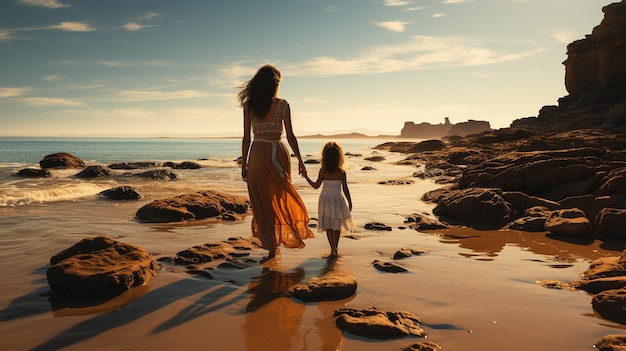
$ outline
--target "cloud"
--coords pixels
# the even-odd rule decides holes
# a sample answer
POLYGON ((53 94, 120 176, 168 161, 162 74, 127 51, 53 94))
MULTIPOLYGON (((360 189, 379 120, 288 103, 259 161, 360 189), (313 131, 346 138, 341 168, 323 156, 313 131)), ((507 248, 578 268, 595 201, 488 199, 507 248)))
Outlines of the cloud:
POLYGON ((65 31, 78 32, 83 32, 94 31, 95 29, 93 28, 88 24, 80 22, 61 22, 61 23, 54 25, 52 25, 47 28, 52 29, 53 29, 65 31))
POLYGON ((455 67, 470 67, 483 66, 519 60, 536 55, 544 50, 540 48, 536 48, 518 52, 508 53, 486 47, 487 40, 470 39, 459 37, 437 37, 417 35, 410 38, 410 40, 400 44, 372 47, 351 58, 338 58, 326 56, 314 58, 308 61, 284 66, 284 70, 289 70, 291 75, 306 76, 327 76, 357 74, 373 74, 428 69, 435 69, 455 67))
POLYGON ((77 101, 66 99, 58 98, 36 97, 26 97, 19 100, 23 102, 27 105, 36 106, 78 106, 82 104, 77 101))
POLYGON ((122 26, 125 30, 130 31, 138 31, 145 28, 150 27, 154 27, 154 25, 144 25, 132 22, 128 22, 130 23, 127 23, 122 26))
POLYGON ((154 101, 175 100, 201 97, 205 94, 194 90, 166 91, 131 90, 117 92, 114 97, 118 101, 132 102, 149 101, 154 101))
POLYGON ((407 24, 410 24, 410 22, 394 21, 388 21, 384 22, 375 22, 375 25, 389 30, 392 31, 400 33, 400 32, 404 32, 407 24))
POLYGON ((431 16, 433 18, 440 18, 445 16, 448 14, 440 13, 436 13, 431 16))
POLYGON ((13 34, 12 31, 4 29, 0 29, 0 43, 4 42, 8 42, 13 40, 14 39, 12 35, 13 34))
POLYGON ((61 79, 62 77, 58 75, 54 75, 55 74, 51 75, 47 75, 44 77, 43 78, 44 81, 53 81, 61 79))
POLYGON ((144 66, 160 67, 171 66, 175 65, 166 61, 153 60, 153 61, 138 62, 128 61, 97 61, 96 63, 104 66, 113 67, 127 67, 144 66))
POLYGON ((27 87, 12 88, 0 87, 0 98, 5 98, 18 97, 24 95, 30 91, 31 89, 27 87))
POLYGON ((386 6, 390 6, 394 7, 397 6, 402 6, 407 5, 412 3, 412 1, 400 0, 384 0, 384 5, 386 6))
POLYGON ((416 6, 414 7, 410 7, 405 9, 404 11, 420 11, 428 8, 428 6, 416 6))
POLYGON ((553 30, 550 34, 550 36, 558 42, 564 44, 568 44, 578 39, 580 39, 584 37, 584 35, 581 35, 575 31, 569 30, 553 30))
POLYGON ((160 14, 155 12, 148 12, 143 14, 139 17, 140 22, 141 21, 145 21, 150 20, 154 18, 156 18, 160 16, 160 14))
POLYGON ((23 4, 21 5, 32 6, 41 7, 53 9, 59 8, 70 7, 70 5, 64 4, 60 2, 57 0, 18 0, 18 3, 23 4))
POLYGON ((455 4, 468 2, 465 0, 446 0, 444 1, 443 2, 443 3, 450 4, 455 4))

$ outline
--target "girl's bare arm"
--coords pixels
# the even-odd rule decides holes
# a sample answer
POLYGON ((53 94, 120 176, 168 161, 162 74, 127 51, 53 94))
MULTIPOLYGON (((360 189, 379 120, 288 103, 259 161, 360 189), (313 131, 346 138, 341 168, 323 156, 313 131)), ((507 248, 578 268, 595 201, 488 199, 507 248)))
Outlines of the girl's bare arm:
POLYGON ((345 170, 342 175, 342 186, 343 192, 348 202, 349 208, 351 212, 352 209, 352 202, 350 192, 347 183, 347 178, 345 170))

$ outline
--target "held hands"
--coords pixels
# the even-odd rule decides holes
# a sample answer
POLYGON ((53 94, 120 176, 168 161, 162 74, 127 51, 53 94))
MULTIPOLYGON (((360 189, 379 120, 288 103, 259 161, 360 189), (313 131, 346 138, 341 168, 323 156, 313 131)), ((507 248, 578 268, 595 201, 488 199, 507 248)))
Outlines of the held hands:
POLYGON ((302 160, 303 159, 299 159, 298 166, 299 170, 299 174, 306 177, 307 173, 306 168, 302 160))

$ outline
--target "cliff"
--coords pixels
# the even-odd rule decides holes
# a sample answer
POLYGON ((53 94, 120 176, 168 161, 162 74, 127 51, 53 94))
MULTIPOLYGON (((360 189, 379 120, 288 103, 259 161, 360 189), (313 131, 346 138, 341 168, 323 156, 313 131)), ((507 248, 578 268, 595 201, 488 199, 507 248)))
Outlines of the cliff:
POLYGON ((620 2, 603 7, 604 17, 600 24, 593 29, 591 34, 580 40, 574 41, 567 46, 567 58, 563 63, 565 67, 565 86, 569 95, 558 99, 558 106, 544 106, 537 117, 532 117, 516 120, 510 126, 559 132, 571 130, 592 128, 626 130, 626 1, 620 2))
POLYGON ((446 116, 444 124, 432 124, 424 122, 417 124, 413 122, 405 122, 404 126, 401 131, 401 137, 410 138, 433 139, 438 139, 447 136, 464 136, 492 130, 490 126, 489 122, 472 120, 455 124, 450 123, 449 118, 446 116))

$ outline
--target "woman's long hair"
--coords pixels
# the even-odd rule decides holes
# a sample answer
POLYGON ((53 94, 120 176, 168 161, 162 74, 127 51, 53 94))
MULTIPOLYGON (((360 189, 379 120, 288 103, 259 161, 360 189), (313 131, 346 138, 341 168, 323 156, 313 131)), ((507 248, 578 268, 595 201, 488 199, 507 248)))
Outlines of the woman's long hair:
POLYGON ((324 145, 322 152, 322 166, 327 172, 332 173, 336 172, 343 169, 344 161, 344 156, 343 151, 340 145, 335 142, 329 142, 324 145))
POLYGON ((254 118, 263 118, 269 111, 272 105, 273 99, 276 95, 281 79, 281 73, 277 68, 268 64, 261 67, 253 77, 241 87, 241 91, 238 93, 237 98, 241 107, 247 107, 254 118))

